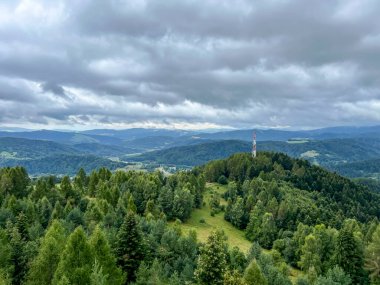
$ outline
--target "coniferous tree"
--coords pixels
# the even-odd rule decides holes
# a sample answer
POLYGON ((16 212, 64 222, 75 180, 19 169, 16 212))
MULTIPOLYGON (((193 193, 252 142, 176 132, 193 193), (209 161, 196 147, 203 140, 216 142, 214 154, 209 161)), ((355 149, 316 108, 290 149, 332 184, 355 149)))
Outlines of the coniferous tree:
POLYGON ((239 272, 235 270, 231 271, 227 271, 224 276, 223 283, 223 285, 247 285, 243 278, 239 272))
POLYGON ((11 246, 12 250, 11 255, 11 262, 13 266, 12 275, 12 283, 17 285, 22 284, 27 270, 27 262, 25 252, 25 241, 22 237, 17 227, 12 225, 8 224, 8 234, 9 242, 11 246))
POLYGON ((173 217, 172 208, 173 210, 173 200, 174 194, 172 190, 169 186, 164 186, 161 190, 159 195, 158 200, 160 207, 165 214, 168 220, 171 220, 173 217))
POLYGON ((60 184, 60 190, 62 194, 65 198, 71 197, 73 195, 73 191, 72 186, 70 180, 71 179, 67 176, 64 176, 60 184))
POLYGON ((253 260, 252 260, 247 268, 244 273, 244 279, 247 284, 248 285, 267 285, 268 283, 265 277, 262 273, 260 268, 255 259, 253 260))
POLYGON ((137 212, 137 208, 132 195, 130 195, 128 202, 127 208, 128 212, 136 213, 137 212))
POLYGON ((145 252, 145 248, 143 239, 141 235, 135 215, 133 212, 129 212, 126 216, 124 221, 119 230, 117 237, 116 246, 116 250, 117 260, 118 264, 127 275, 127 281, 129 282, 135 280, 136 271, 144 258, 145 252))
POLYGON ((66 244, 64 251, 63 251, 54 276, 52 284, 59 284, 60 281, 61 283, 64 275, 71 284, 75 284, 82 285, 90 283, 90 277, 94 260, 94 255, 90 246, 87 240, 86 235, 82 227, 77 227, 73 233, 69 237, 66 244))
POLYGON ((114 284, 117 285, 124 283, 124 278, 121 269, 117 267, 116 263, 116 259, 112 252, 107 240, 102 230, 97 226, 94 231, 90 238, 90 243, 97 265, 102 271, 105 277, 105 285, 109 284, 110 285, 114 284))
POLYGON ((65 232, 63 227, 59 221, 55 220, 48 229, 39 249, 38 254, 31 264, 27 280, 27 285, 48 285, 52 282, 54 275, 56 269, 63 249, 65 244, 65 232))
POLYGON ((102 268, 96 258, 95 261, 93 265, 90 277, 90 284, 93 285, 105 285, 110 284, 106 282, 109 278, 109 275, 104 273, 102 268))
POLYGON ((197 268, 194 274, 197 280, 201 284, 222 284, 224 275, 227 268, 227 259, 225 237, 224 233, 220 231, 215 231, 209 236, 206 244, 200 248, 200 254, 198 258, 197 268))
POLYGON ((337 239, 336 252, 336 262, 344 271, 350 275, 354 284, 366 284, 367 280, 366 275, 363 269, 364 262, 363 255, 363 251, 358 243, 355 239, 353 232, 352 233, 348 227, 343 227, 340 231, 337 239))

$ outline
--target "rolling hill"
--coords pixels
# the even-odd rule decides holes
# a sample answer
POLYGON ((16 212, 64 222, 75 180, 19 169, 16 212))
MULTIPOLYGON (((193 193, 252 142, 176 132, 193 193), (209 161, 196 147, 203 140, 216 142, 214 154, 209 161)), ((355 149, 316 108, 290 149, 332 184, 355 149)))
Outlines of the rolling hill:
MULTIPOLYGON (((293 157, 306 159, 315 164, 320 165, 337 172, 348 177, 379 177, 380 169, 380 139, 372 138, 363 139, 359 138, 357 139, 338 139, 318 141, 296 140, 286 142, 272 141, 258 143, 258 151, 266 151, 283 152, 293 157)), ((239 152, 250 152, 252 147, 250 142, 231 140, 223 140, 188 146, 175 147, 167 149, 149 152, 137 156, 127 157, 127 160, 134 161, 181 166, 193 166, 205 163, 212 160, 225 158, 232 154, 239 152)))
POLYGON ((71 146, 50 141, 38 140, 32 140, 20 138, 6 138, 0 138, 0 167, 24 166, 31 175, 50 174, 60 175, 61 174, 67 174, 72 175, 76 173, 81 167, 90 172, 101 167, 106 167, 113 170, 117 168, 123 167, 127 164, 120 162, 115 162, 103 157, 93 155, 93 153, 104 154, 108 151, 113 154, 118 150, 120 154, 123 151, 113 146, 97 146, 95 149, 94 146, 81 145, 71 146), (87 147, 87 151, 83 150, 87 147))

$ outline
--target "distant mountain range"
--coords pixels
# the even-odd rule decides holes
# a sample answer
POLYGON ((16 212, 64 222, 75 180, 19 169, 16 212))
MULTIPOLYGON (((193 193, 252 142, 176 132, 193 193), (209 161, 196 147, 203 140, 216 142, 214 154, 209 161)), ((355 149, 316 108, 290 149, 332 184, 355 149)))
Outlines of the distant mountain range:
POLYGON ((22 139, 23 138, 13 138, 8 137, 4 138, 0 138, 0 167, 21 165, 25 167, 31 175, 52 174, 66 174, 73 175, 82 167, 88 172, 101 167, 106 167, 110 169, 117 169, 125 166, 127 164, 120 162, 115 162, 101 156, 109 151, 115 154, 115 150, 120 150, 116 147, 112 146, 105 146, 99 147, 97 144, 95 148, 93 144, 87 145, 80 144, 73 146, 66 145, 50 141, 22 139))
MULTIPOLYGON (((150 129, 136 128, 135 129, 119 130, 98 129, 79 132, 40 130, 0 131, 0 166, 21 164, 26 165, 32 170, 31 174, 45 173, 45 170, 54 169, 56 174, 60 172, 60 166, 55 167, 47 161, 57 161, 58 156, 74 173, 80 160, 86 161, 85 168, 90 169, 96 165, 90 161, 96 161, 99 165, 114 168, 123 167, 124 163, 111 161, 110 158, 123 161, 142 162, 146 164, 158 164, 192 166, 202 164, 210 160, 224 158, 236 152, 250 152, 253 130, 240 130, 213 132, 200 132, 180 130, 150 129), (72 167, 65 157, 72 157, 72 167)), ((376 176, 380 155, 380 125, 370 127, 339 127, 302 131, 266 130, 256 130, 259 150, 284 152, 294 157, 307 159, 313 163, 321 165, 351 177, 366 176, 376 176), (366 167, 362 168, 369 163, 372 167, 366 167)), ((67 167, 64 172, 62 167, 62 173, 67 172, 67 167)))
MULTIPOLYGON (((380 173, 380 139, 374 138, 358 138, 356 139, 337 139, 320 141, 294 140, 286 142, 273 141, 259 142, 257 146, 259 151, 266 151, 283 152, 293 157, 306 159, 315 164, 323 166, 329 169, 350 177, 371 177, 376 176, 376 173, 380 173)), ((233 140, 224 140, 188 146, 177 147, 149 152, 129 158, 129 160, 150 163, 166 164, 188 166, 193 166, 203 164, 211 160, 226 158, 234 153, 241 152, 250 152, 253 145, 249 142, 233 140)))

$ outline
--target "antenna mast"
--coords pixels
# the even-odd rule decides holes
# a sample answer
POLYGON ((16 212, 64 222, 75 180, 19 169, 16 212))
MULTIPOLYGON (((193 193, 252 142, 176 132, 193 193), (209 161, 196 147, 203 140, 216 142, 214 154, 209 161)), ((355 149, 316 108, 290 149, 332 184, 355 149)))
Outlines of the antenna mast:
POLYGON ((252 157, 255 158, 256 158, 256 131, 254 131, 253 136, 252 153, 252 157))

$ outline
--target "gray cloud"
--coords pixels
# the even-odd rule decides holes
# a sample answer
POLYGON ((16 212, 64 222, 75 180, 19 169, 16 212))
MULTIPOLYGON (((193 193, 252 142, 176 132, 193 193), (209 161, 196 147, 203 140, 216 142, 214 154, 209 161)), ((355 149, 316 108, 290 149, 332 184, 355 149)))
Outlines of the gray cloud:
POLYGON ((380 120, 380 24, 378 20, 380 2, 375 0, 320 1, 282 0, 237 1, 203 0, 165 1, 141 0, 85 1, 62 0, 53 2, 45 0, 13 1, 0 2, 0 122, 5 125, 40 125, 84 127, 105 126, 125 127, 131 125, 156 126, 231 126, 236 127, 267 126, 315 127, 346 124, 378 124, 380 120))

